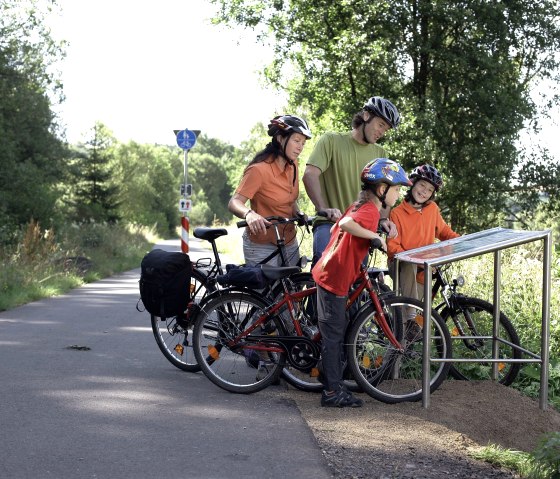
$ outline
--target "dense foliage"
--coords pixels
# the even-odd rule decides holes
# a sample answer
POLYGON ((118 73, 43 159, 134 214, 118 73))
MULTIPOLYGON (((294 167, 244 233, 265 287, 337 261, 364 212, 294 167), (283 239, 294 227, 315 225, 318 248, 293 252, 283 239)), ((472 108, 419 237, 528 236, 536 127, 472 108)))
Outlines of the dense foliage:
POLYGON ((58 139, 56 122, 51 109, 51 98, 57 98, 60 86, 48 70, 50 64, 64 55, 61 46, 54 43, 45 30, 41 21, 44 11, 39 10, 39 2, 8 0, 0 3, 0 168, 2 172, 0 176, 0 242, 13 240, 13 232, 18 226, 27 222, 30 217, 47 222, 53 221, 57 213, 55 206, 60 193, 59 183, 65 155, 64 144, 58 139))
MULTIPOLYGON (((559 186, 558 164, 551 165, 547 154, 535 148, 527 158, 522 157, 516 147, 521 129, 535 119, 540 107, 530 96, 530 88, 540 80, 552 78, 557 71, 560 40, 560 7, 557 0, 478 1, 401 0, 372 2, 364 0, 212 0, 222 8, 216 21, 243 25, 257 30, 263 39, 271 39, 276 49, 274 61, 267 69, 268 78, 278 86, 289 91, 292 109, 307 113, 310 120, 321 127, 349 129, 352 114, 361 108, 365 99, 375 94, 393 99, 403 114, 404 122, 388 144, 392 156, 409 168, 428 161, 442 170, 447 182, 442 201, 454 227, 460 231, 480 230, 502 221, 514 204, 522 202, 525 208, 535 205, 542 191, 551 194, 549 207, 558 209, 556 192, 559 186), (296 73, 290 76, 287 65, 296 73)), ((549 96, 544 107, 556 101, 556 96, 549 96)))

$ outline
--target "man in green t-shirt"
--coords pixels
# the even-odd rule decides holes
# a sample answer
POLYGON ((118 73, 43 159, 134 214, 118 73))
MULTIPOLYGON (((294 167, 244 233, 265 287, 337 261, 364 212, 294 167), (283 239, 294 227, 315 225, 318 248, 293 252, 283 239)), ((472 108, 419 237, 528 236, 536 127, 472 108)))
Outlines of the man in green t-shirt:
MULTIPOLYGON (((317 210, 326 212, 327 218, 319 218, 315 221, 313 231, 313 266, 320 257, 330 238, 330 228, 341 216, 348 206, 354 201, 361 189, 360 182, 361 171, 369 161, 387 156, 384 149, 375 143, 391 128, 396 128, 400 121, 400 115, 396 107, 388 100, 378 97, 372 97, 365 104, 362 110, 356 113, 352 121, 352 131, 347 133, 325 133, 318 141, 307 163, 303 178, 303 182, 307 193, 317 210)), ((385 220, 382 225, 388 232, 390 237, 396 236, 396 228, 387 219, 390 208, 383 208, 380 217, 385 220)))

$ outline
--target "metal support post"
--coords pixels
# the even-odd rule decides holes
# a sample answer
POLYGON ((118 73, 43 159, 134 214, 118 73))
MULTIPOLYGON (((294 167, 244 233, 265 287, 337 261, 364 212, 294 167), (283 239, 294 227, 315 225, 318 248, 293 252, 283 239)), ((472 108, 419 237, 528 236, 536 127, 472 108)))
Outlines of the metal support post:
POLYGON ((431 357, 430 345, 431 339, 431 326, 432 294, 431 288, 432 284, 432 269, 430 264, 425 262, 424 265, 424 310, 423 333, 423 343, 422 374, 422 403, 424 408, 428 408, 430 403, 430 379, 431 357))

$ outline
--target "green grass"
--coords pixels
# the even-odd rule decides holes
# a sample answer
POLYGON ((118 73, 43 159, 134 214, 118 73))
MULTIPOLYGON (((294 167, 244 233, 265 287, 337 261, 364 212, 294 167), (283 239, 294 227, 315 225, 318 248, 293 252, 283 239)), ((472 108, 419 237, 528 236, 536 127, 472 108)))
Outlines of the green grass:
POLYGON ((555 432, 545 436, 541 441, 538 447, 533 453, 529 453, 505 449, 496 445, 490 445, 475 451, 472 451, 468 454, 475 459, 487 462, 496 466, 506 468, 516 472, 523 478, 528 479, 560 479, 560 432, 555 432))
POLYGON ((27 227, 17 245, 3 247, 0 251, 0 310, 8 310, 20 305, 48 297, 60 295, 85 283, 101 279, 117 273, 139 267, 142 258, 155 240, 150 230, 127 225, 113 226, 100 224, 72 225, 64 231, 42 230, 39 224, 32 222, 27 227), (66 259, 76 257, 86 258, 92 266, 86 271, 81 271, 75 268, 63 266, 66 259))

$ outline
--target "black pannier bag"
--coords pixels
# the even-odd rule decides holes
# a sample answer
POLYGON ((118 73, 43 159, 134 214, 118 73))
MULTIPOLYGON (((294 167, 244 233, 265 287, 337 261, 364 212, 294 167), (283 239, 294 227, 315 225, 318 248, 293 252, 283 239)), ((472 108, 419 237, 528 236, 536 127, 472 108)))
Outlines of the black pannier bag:
POLYGON ((217 280, 219 284, 224 285, 240 286, 252 289, 264 289, 269 283, 269 282, 264 275, 262 270, 261 265, 253 266, 226 264, 226 274, 218 276, 217 280))
POLYGON ((170 252, 159 249, 154 249, 144 256, 141 263, 141 274, 139 283, 141 300, 146 310, 153 315, 163 318, 173 317, 182 314, 187 308, 190 298, 190 284, 192 272, 192 265, 188 254, 177 252, 170 252))

